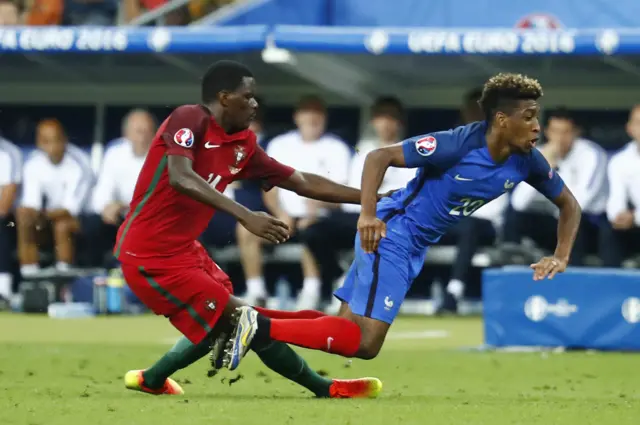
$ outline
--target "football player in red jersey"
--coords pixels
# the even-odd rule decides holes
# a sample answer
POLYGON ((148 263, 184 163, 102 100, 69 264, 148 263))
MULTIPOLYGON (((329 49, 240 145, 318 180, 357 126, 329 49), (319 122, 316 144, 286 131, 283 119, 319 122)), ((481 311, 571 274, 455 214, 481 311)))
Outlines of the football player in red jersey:
MULTIPOLYGON (((275 186, 294 191, 301 196, 336 203, 360 203, 360 191, 333 182, 317 175, 299 172, 272 159, 257 145, 256 136, 248 128, 256 113, 255 82, 250 70, 241 64, 230 61, 219 61, 205 73, 202 83, 202 105, 186 105, 178 107, 159 128, 138 178, 129 213, 118 232, 114 253, 121 263, 126 282, 139 299, 156 314, 165 316, 185 336, 150 369, 129 371, 125 376, 126 388, 153 394, 183 394, 182 388, 168 376, 210 353, 215 340, 231 326, 233 312, 244 303, 232 295, 233 289, 229 278, 210 258, 205 250, 196 240, 205 229, 217 209, 232 215, 249 231, 274 243, 285 242, 289 236, 288 225, 265 213, 251 211, 222 194, 228 184, 240 178, 261 180, 266 191, 275 186)), ((320 397, 358 397, 375 396, 381 389, 381 382, 373 377, 356 380, 331 380, 319 376, 286 344, 270 341, 264 344, 253 344, 252 348, 269 368, 307 388, 320 397)), ((265 316, 277 318, 316 318, 325 314, 316 311, 284 312, 259 309, 265 316)))

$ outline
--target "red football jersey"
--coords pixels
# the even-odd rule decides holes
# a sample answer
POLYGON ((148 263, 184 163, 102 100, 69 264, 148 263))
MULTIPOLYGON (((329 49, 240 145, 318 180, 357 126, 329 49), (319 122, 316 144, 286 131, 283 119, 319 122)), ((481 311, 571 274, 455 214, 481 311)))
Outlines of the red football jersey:
POLYGON ((219 126, 206 108, 200 105, 185 105, 177 108, 162 124, 157 132, 137 181, 129 213, 119 229, 114 250, 115 257, 129 264, 149 267, 184 266, 191 261, 197 262, 197 257, 189 255, 194 249, 196 240, 207 227, 215 212, 212 208, 176 191, 170 186, 167 166, 169 154, 185 156, 192 160, 194 171, 219 192, 223 192, 228 184, 239 179, 262 179, 265 191, 290 177, 295 170, 269 157, 258 145, 255 134, 249 130, 229 135, 219 126))

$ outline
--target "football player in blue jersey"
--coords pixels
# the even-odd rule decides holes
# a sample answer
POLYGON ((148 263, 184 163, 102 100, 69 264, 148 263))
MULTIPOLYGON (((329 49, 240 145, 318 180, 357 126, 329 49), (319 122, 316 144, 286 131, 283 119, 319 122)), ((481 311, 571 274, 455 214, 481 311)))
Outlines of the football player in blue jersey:
POLYGON ((325 316, 307 320, 267 319, 248 306, 238 309, 236 328, 229 342, 226 360, 232 369, 236 367, 252 340, 274 340, 351 357, 370 359, 377 355, 413 281, 421 270, 429 246, 436 244, 450 227, 482 206, 523 182, 531 185, 555 203, 560 211, 555 254, 531 265, 534 280, 552 278, 566 268, 580 221, 581 209, 570 191, 535 147, 541 132, 539 120, 541 87, 536 80, 517 74, 499 74, 490 79, 484 86, 480 103, 486 120, 453 129, 414 137, 396 145, 378 149, 367 154, 362 177, 361 212, 355 244, 355 258, 344 284, 334 295, 343 302, 338 317, 325 316), (415 178, 404 188, 377 202, 377 191, 388 167, 418 168, 415 178))

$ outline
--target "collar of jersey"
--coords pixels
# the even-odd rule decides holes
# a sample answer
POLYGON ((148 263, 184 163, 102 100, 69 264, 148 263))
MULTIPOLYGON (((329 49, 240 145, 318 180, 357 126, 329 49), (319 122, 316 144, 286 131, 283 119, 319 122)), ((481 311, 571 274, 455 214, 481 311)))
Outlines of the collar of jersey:
POLYGON ((212 115, 210 115, 210 122, 212 127, 219 142, 224 143, 228 143, 236 141, 241 141, 248 140, 250 136, 251 131, 248 129, 232 134, 227 134, 221 126, 220 126, 212 115))

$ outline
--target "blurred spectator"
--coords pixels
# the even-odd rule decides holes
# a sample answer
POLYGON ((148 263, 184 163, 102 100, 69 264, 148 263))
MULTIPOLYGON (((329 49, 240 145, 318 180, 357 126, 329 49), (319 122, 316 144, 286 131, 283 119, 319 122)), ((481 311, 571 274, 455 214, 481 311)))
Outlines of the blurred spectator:
POLYGON ((105 153, 97 184, 93 191, 93 196, 91 204, 91 214, 86 216, 83 225, 83 236, 90 240, 86 250, 89 264, 95 267, 102 266, 105 252, 109 251, 113 246, 118 228, 128 211, 139 173, 143 165, 156 130, 156 123, 154 117, 146 110, 134 109, 123 120, 122 131, 123 137, 111 143, 105 153))
MULTIPOLYGON (((340 267, 339 260, 340 250, 352 249, 356 232, 356 226, 360 211, 360 205, 350 205, 344 204, 341 209, 334 209, 328 216, 320 218, 317 222, 310 225, 301 236, 305 244, 316 260, 321 272, 323 287, 327 293, 322 295, 329 295, 334 283, 343 273, 340 267)), ((364 138, 356 145, 356 154, 351 159, 348 184, 353 187, 360 188, 362 172, 367 154, 373 150, 400 142, 403 136, 405 117, 403 105, 394 97, 381 97, 376 100, 371 108, 370 115, 374 136, 370 138, 364 138)), ((415 169, 389 167, 385 175, 379 192, 383 193, 393 190, 403 188, 415 175, 415 169)))
POLYGON ((460 118, 461 120, 460 125, 465 125, 473 122, 485 120, 484 114, 478 102, 482 96, 482 88, 475 88, 465 94, 462 105, 460 109, 460 118))
MULTIPOLYGON (((301 171, 310 172, 325 176, 337 182, 346 183, 348 178, 348 168, 351 154, 347 145, 336 137, 325 133, 326 125, 326 107, 321 99, 314 97, 306 97, 300 101, 293 116, 297 130, 276 137, 268 144, 267 153, 272 157, 301 171)), ((275 188, 265 194, 264 201, 270 212, 288 224, 294 236, 308 227, 330 210, 338 206, 305 199, 292 192, 275 188)), ((264 241, 242 228, 238 232, 238 244, 241 251, 242 262, 247 282, 247 300, 252 303, 267 296, 267 292, 263 276, 262 245, 264 241)), ((303 287, 298 298, 298 309, 315 308, 320 300, 321 281, 315 260, 309 251, 304 247, 301 264, 304 278, 303 287)))
POLYGON ((62 22, 63 13, 65 8, 64 0, 26 0, 24 3, 25 8, 24 13, 24 20, 27 25, 37 26, 56 25, 60 25, 62 22))
MULTIPOLYGON (((169 1, 167 0, 124 0, 123 3, 125 20, 127 23, 139 17, 145 13, 163 6, 169 1)), ((187 13, 187 9, 179 9, 168 13, 163 16, 163 24, 169 26, 185 25, 188 21, 187 13)))
POLYGON ((115 23, 118 11, 119 4, 118 0, 66 0, 64 6, 63 21, 65 25, 70 25, 79 26, 83 25, 98 26, 110 26, 115 23))
MULTIPOLYGON (((579 129, 570 114, 565 110, 550 112, 545 134, 547 141, 540 149, 552 168, 556 169, 576 198, 582 209, 583 216, 570 261, 571 265, 581 265, 591 246, 596 246, 606 251, 607 247, 597 243, 597 239, 603 234, 606 223, 604 216, 608 194, 607 173, 607 154, 597 143, 579 137, 579 129)), ((511 201, 513 208, 508 220, 505 238, 508 242, 519 243, 523 236, 528 236, 546 250, 554 252, 556 243, 557 208, 528 184, 521 184, 514 190, 511 201)))
POLYGON ((602 242, 606 248, 602 253, 602 257, 605 267, 619 267, 625 257, 640 253, 640 197, 640 105, 632 108, 627 125, 627 132, 633 140, 611 158, 608 169, 610 193, 606 209, 608 221, 612 224, 602 242))
POLYGON ((213 12, 219 8, 232 3, 236 0, 190 0, 188 7, 190 16, 192 20, 196 20, 201 18, 213 12))
POLYGON ((11 274, 15 240, 15 227, 13 223, 13 211, 17 197, 19 184, 21 183, 22 175, 22 155, 20 150, 15 145, 0 137, 0 311, 12 293, 12 274, 11 274))
MULTIPOLYGON (((463 296, 470 277, 469 273, 472 267, 472 260, 479 247, 493 245, 497 239, 498 231, 502 228, 505 212, 508 205, 508 195, 504 194, 476 211, 472 216, 462 219, 443 239, 442 244, 452 243, 456 245, 457 251, 451 271, 451 277, 446 289, 442 304, 436 308, 438 312, 449 312, 458 313, 458 302, 463 296)), ((460 112, 462 125, 468 124, 472 122, 484 120, 484 115, 478 103, 482 95, 482 89, 474 89, 465 95, 460 112)))
POLYGON ((17 5, 14 1, 0 0, 0 26, 9 26, 18 25, 20 22, 20 14, 19 9, 17 5))
POLYGON ((84 206, 94 179, 88 154, 68 142, 65 132, 59 121, 50 119, 39 122, 36 135, 38 148, 27 160, 24 167, 22 200, 17 212, 18 240, 18 253, 23 277, 39 271, 39 256, 38 243, 43 234, 43 226, 50 226, 53 231, 53 241, 55 246, 56 268, 63 271, 68 269, 74 259, 74 235, 80 228, 78 217, 84 206))

